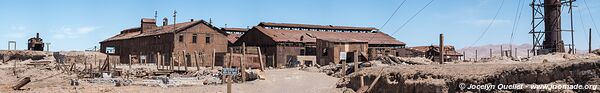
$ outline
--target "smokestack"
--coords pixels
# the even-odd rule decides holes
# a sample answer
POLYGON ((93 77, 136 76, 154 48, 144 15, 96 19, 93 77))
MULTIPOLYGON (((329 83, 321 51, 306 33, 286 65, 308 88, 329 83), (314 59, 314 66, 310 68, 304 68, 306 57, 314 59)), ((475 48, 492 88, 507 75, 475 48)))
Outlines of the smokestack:
POLYGON ((36 33, 36 38, 39 38, 39 33, 36 33))
POLYGON ((555 52, 565 52, 564 48, 564 44, 561 37, 561 17, 560 19, 561 11, 561 1, 559 0, 544 0, 544 16, 545 32, 544 30, 545 37, 543 43, 543 49, 548 50, 546 51, 550 53, 555 52))
POLYGON ((194 20, 195 19, 190 19, 190 22, 193 22, 194 20))

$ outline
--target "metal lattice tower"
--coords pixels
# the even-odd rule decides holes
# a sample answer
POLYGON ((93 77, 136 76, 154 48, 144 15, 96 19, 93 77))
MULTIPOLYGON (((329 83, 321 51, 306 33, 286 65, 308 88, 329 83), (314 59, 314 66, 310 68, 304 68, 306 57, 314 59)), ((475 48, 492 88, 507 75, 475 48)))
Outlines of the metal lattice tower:
POLYGON ((533 45, 532 49, 533 55, 545 54, 557 52, 565 52, 565 46, 569 46, 569 53, 574 53, 573 34, 572 7, 572 3, 575 0, 544 0, 543 2, 540 0, 532 0, 532 2, 530 5, 532 8, 532 20, 531 22, 532 28, 529 32, 529 34, 532 34, 532 45, 533 45), (571 17, 570 22, 570 29, 564 30, 561 27, 561 6, 569 6, 569 16, 571 17), (566 31, 571 32, 571 44, 564 44, 561 31, 566 31))

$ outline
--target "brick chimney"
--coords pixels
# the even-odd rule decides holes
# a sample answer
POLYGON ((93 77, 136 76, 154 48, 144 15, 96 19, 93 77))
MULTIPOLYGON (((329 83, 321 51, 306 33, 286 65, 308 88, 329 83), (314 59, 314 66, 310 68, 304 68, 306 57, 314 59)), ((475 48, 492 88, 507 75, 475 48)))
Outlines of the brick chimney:
POLYGON ((142 18, 141 20, 141 24, 140 29, 141 27, 141 33, 143 33, 148 30, 150 29, 157 28, 156 21, 155 19, 146 18, 142 18))

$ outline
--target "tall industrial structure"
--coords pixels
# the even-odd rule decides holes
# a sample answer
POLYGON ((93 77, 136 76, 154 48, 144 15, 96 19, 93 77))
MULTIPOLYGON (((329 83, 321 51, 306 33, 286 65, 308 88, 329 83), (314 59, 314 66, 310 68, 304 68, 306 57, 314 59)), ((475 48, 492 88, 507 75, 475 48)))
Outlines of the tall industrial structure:
POLYGON ((558 52, 565 52, 565 46, 569 46, 569 53, 574 53, 575 49, 574 50, 573 39, 571 44, 564 44, 562 37, 562 31, 566 31, 571 32, 571 37, 573 37, 572 10, 572 3, 575 0, 542 0, 545 2, 541 2, 541 0, 532 0, 531 6, 532 8, 532 20, 531 24, 533 29, 529 32, 533 37, 533 47, 532 51, 534 55, 551 53, 558 52), (563 5, 569 6, 569 14, 571 18, 570 23, 571 28, 567 30, 563 30, 561 27, 561 11, 563 5), (536 29, 542 29, 542 27, 545 31, 536 31, 536 29), (539 26, 543 23, 542 22, 544 23, 544 27, 539 26), (543 42, 540 42, 542 38, 543 36, 543 42))

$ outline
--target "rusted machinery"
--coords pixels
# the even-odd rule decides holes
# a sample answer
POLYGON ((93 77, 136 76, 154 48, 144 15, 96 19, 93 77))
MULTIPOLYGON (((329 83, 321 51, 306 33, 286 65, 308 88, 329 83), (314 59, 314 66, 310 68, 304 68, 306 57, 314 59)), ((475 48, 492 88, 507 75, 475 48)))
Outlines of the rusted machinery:
POLYGON ((44 47, 43 38, 42 40, 39 36, 39 33, 36 33, 36 37, 33 37, 28 40, 28 50, 43 51, 44 51, 44 47))

